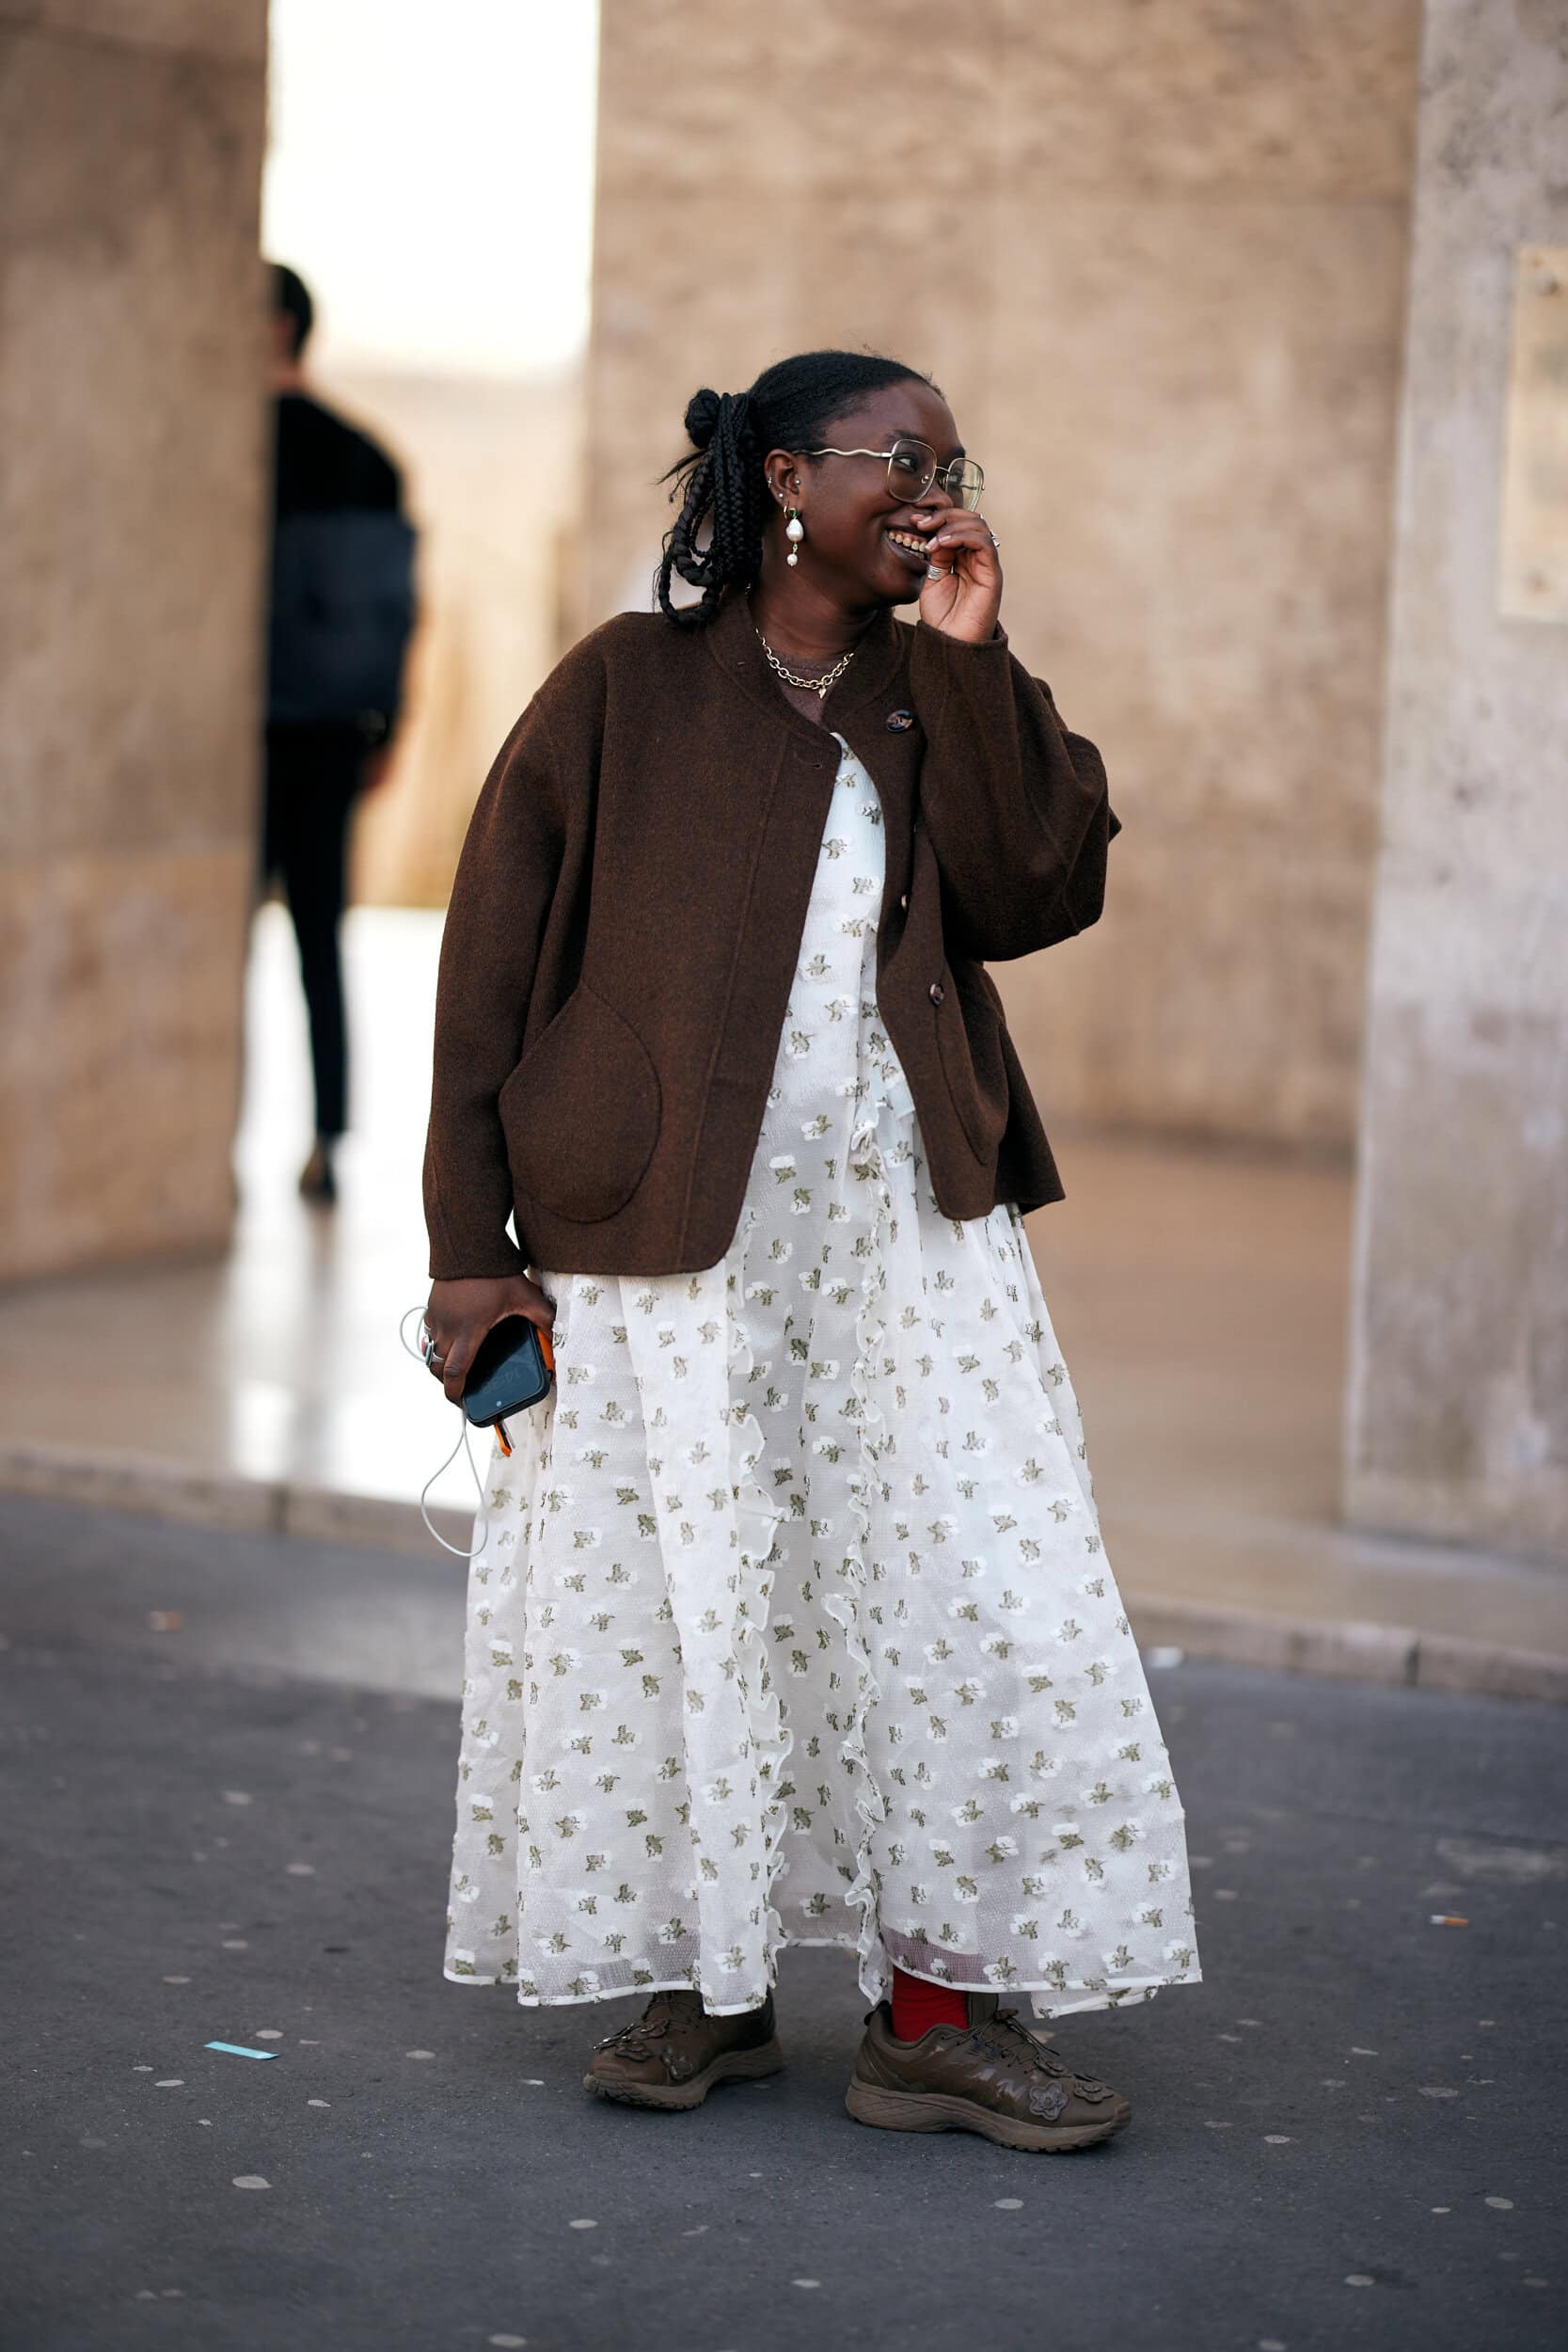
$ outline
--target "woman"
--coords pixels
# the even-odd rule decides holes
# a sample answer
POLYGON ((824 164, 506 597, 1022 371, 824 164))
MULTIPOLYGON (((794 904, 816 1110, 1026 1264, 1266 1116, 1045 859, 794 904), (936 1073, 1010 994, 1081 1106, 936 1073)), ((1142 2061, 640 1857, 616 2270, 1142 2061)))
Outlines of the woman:
POLYGON ((585 639, 550 676, 505 745, 476 808, 451 900, 441 965, 426 1195, 432 1241, 431 1364, 454 1400, 484 1332, 508 1314, 553 1327, 558 1390, 491 1471, 487 1536, 472 1565, 448 1975, 514 1984, 526 2004, 599 2000, 645 1987, 647 2009, 594 2051, 586 2087, 632 2105, 689 2108, 717 2082, 779 2067, 770 1987, 785 1944, 852 1948, 872 2011, 847 2094, 851 2115, 894 2129, 965 2128, 1024 2150, 1082 2147, 1126 2123, 1128 2102, 1049 2052, 997 1998, 1015 1988, 1050 2018, 1197 1980, 1181 1814, 1137 1655, 1101 1549, 1079 1420, 1020 1221, 1062 1190, 984 963, 1041 949, 1097 919, 1113 818, 1099 758, 1006 649, 997 544, 978 509, 982 481, 935 386, 895 361, 820 351, 769 368, 743 396, 696 395, 654 614, 623 614, 585 639), (673 573, 703 592, 677 608, 673 573))

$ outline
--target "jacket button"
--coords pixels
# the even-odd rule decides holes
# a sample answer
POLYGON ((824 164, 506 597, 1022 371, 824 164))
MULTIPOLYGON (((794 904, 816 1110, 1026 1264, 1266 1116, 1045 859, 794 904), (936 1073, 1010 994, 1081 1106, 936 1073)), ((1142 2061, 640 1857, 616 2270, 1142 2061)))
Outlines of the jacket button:
POLYGON ((930 985, 929 992, 930 999, 934 1005, 941 1005, 944 997, 944 990, 940 982, 934 982, 930 985))
POLYGON ((906 911, 908 910, 909 901, 908 893, 900 894, 899 903, 901 910, 906 911))
POLYGON ((885 723, 888 731, 900 732, 909 731, 914 724, 913 713, 907 709, 897 709, 888 715, 885 723))

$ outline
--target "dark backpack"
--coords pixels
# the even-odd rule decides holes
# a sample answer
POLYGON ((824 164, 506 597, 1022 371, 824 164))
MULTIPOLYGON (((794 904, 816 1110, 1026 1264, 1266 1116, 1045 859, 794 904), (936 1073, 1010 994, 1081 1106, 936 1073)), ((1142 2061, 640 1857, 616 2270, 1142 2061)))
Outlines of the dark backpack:
POLYGON ((273 559, 267 716, 273 723, 380 721, 373 733, 386 733, 399 708, 404 656, 415 615, 414 577, 415 532, 404 517, 391 510, 344 508, 287 514, 277 522, 273 559))

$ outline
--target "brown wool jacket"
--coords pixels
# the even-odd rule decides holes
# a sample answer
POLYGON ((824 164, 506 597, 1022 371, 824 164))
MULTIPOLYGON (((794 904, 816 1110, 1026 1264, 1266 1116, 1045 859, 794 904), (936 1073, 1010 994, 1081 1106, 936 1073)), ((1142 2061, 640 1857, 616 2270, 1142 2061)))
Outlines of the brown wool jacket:
POLYGON ((649 1275, 705 1268, 721 1259, 736 1228, 774 1064, 844 735, 878 787, 886 834, 886 880, 878 933, 878 1003, 912 1092, 937 1203, 950 1218, 974 1219, 1006 1199, 1027 1209, 1063 1197, 1054 1163, 983 963, 1045 948, 1093 923, 1101 910, 1108 841, 1118 830, 1094 745, 1062 727, 1048 690, 1013 660, 1003 633, 980 645, 879 616, 815 724, 787 703, 768 668, 744 600, 735 599, 705 630, 682 631, 657 614, 621 614, 584 639, 549 676, 502 748, 475 808, 453 887, 440 962, 425 1191, 434 1278, 492 1277, 521 1269, 649 1275))

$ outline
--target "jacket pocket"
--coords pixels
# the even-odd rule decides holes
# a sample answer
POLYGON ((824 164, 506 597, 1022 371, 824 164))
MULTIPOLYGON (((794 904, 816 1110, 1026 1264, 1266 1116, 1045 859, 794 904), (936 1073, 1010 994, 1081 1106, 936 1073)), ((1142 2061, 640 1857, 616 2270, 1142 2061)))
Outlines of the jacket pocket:
POLYGON ((984 1162, 993 1158, 1007 1125, 1010 1091, 1003 1045, 1003 1016, 990 986, 979 965, 949 967, 949 985, 937 1008, 936 1026, 943 1071, 954 1105, 975 1157, 984 1162))
POLYGON ((518 1192, 562 1216, 587 1224, 614 1216, 634 1194, 652 1157, 660 1126, 661 1096, 657 1075, 645 1047, 625 1017, 587 984, 581 983, 525 1054, 500 1089, 498 1105, 515 1184, 518 1192))

